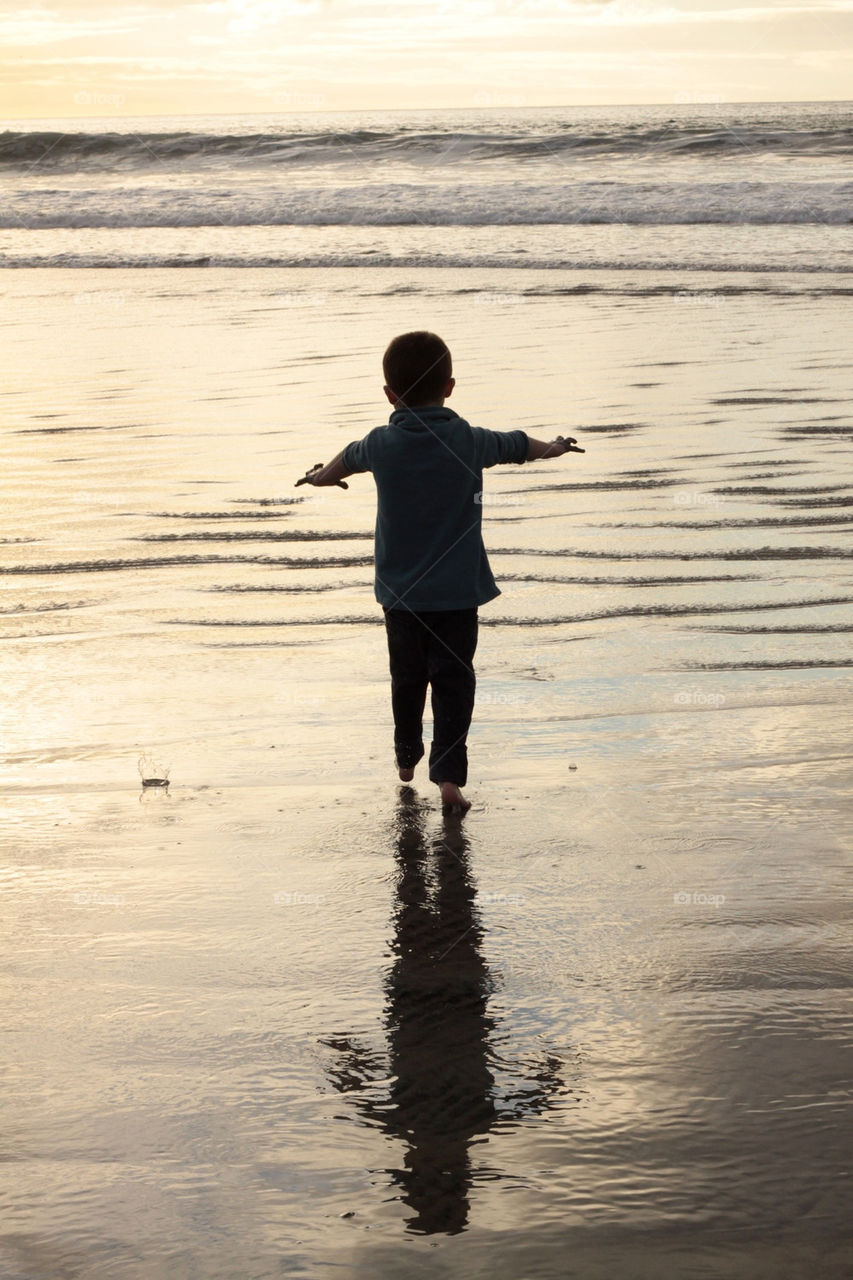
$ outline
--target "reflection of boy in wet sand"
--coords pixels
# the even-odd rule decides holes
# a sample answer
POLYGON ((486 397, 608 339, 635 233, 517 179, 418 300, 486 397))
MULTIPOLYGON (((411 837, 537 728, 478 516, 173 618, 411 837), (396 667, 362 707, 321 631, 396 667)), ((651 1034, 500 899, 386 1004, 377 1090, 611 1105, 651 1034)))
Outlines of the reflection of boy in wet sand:
MULTIPOLYGON (((459 1233, 468 1226, 472 1188, 478 1176, 477 1156, 486 1135, 515 1128, 523 1119, 572 1106, 576 1068, 559 1053, 538 1042, 530 1051, 519 1046, 507 1054, 511 1031, 498 1009, 490 1009, 490 997, 500 979, 484 957, 484 928, 470 863, 470 846, 457 817, 445 817, 440 832, 427 836, 423 810, 411 788, 401 787, 393 844, 396 864, 391 960, 383 976, 387 1054, 355 1032, 322 1039, 321 1043, 336 1053, 327 1068, 335 1088, 345 1095, 360 1121, 395 1140, 395 1155, 386 1171, 408 1210, 407 1229, 415 1234, 459 1233)), ((495 1177, 493 1167, 478 1174, 481 1179, 495 1177)))
POLYGON ((489 565, 481 536, 482 469, 581 451, 570 438, 547 443, 529 438, 524 431, 499 432, 471 426, 443 404, 454 388, 450 351, 438 335, 418 330, 393 339, 383 357, 384 392, 394 408, 387 426, 374 428, 360 441, 352 442, 326 466, 318 465, 297 483, 336 485, 352 473, 372 471, 377 489, 378 505, 375 535, 375 596, 384 609, 391 672, 396 762, 401 780, 410 781, 424 752, 421 724, 428 684, 432 690, 433 734, 429 763, 429 778, 439 786, 444 808, 463 812, 471 806, 459 790, 467 781, 467 738, 475 697, 473 658, 477 643, 478 607, 500 594, 489 565))

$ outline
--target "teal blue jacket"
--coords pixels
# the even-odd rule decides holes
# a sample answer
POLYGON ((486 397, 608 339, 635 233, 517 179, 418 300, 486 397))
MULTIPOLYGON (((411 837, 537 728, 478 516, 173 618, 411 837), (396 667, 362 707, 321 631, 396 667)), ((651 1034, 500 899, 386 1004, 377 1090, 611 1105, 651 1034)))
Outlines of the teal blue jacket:
POLYGON ((349 472, 372 472, 377 488, 377 514, 375 530, 375 596, 384 608, 420 611, 462 609, 482 605, 500 594, 488 562, 481 531, 483 469, 499 464, 519 464, 527 460, 528 438, 524 431, 499 432, 472 426, 447 407, 400 408, 391 413, 388 425, 376 428, 343 449, 342 463, 349 472))

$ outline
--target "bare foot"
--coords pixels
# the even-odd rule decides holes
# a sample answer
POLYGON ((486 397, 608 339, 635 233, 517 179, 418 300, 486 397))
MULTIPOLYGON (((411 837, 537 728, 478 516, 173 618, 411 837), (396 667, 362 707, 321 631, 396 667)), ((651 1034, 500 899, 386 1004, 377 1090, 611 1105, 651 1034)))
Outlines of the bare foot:
POLYGON ((410 782, 414 777, 414 768, 407 768, 399 767, 398 772, 400 780, 404 782, 410 782))
POLYGON ((471 806, 471 802, 466 799, 459 788, 455 783, 445 781, 439 784, 443 810, 450 813, 465 813, 471 806))

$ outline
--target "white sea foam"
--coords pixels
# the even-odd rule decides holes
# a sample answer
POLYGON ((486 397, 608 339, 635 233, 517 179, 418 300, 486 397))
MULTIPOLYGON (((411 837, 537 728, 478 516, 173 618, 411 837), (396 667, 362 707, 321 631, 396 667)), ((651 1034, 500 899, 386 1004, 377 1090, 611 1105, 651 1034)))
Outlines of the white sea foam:
POLYGON ((568 182, 563 175, 557 183, 520 186, 513 182, 464 184, 372 183, 339 187, 326 185, 283 188, 270 185, 244 185, 234 190, 204 187, 176 190, 174 186, 58 188, 17 192, 0 211, 0 228, 46 229, 115 227, 300 226, 503 226, 612 224, 647 225, 724 224, 741 225, 843 225, 853 221, 853 183, 705 182, 568 182))

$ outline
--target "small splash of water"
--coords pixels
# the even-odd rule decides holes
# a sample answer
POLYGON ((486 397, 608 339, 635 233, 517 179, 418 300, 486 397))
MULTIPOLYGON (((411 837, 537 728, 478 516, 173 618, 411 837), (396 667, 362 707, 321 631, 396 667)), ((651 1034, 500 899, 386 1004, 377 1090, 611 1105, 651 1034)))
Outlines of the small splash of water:
POLYGON ((143 787, 168 787, 170 778, 171 766, 160 758, 150 753, 143 753, 138 760, 138 768, 143 787))

